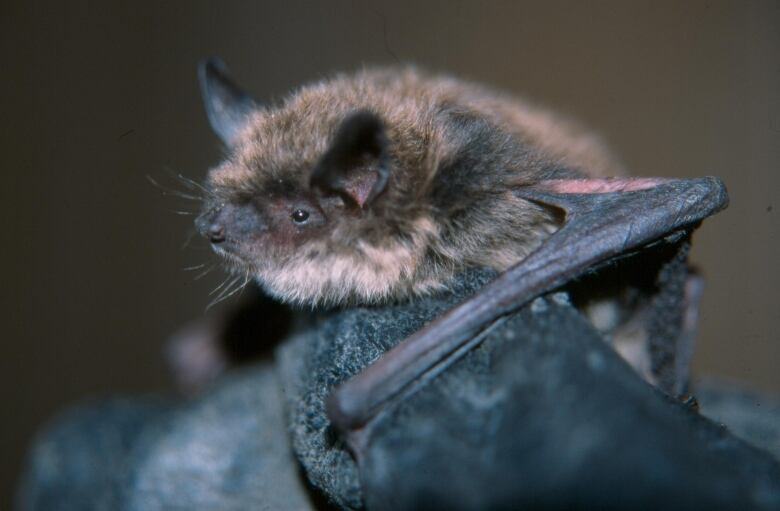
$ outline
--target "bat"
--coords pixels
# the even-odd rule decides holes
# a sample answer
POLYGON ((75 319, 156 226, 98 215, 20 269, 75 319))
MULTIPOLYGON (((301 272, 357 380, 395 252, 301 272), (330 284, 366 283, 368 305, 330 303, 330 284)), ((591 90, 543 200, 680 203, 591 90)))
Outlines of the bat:
POLYGON ((407 68, 376 69, 337 76, 300 89, 276 106, 263 106, 236 85, 219 59, 209 59, 200 66, 200 81, 209 122, 227 148, 227 158, 209 172, 202 212, 196 221, 197 228, 235 274, 258 282, 268 293, 285 302, 312 307, 337 307, 391 303, 445 290, 452 276, 471 267, 487 267, 504 273, 476 295, 413 335, 334 393, 328 404, 329 419, 343 431, 357 431, 403 390, 453 360, 492 322, 602 263, 667 237, 692 230, 702 219, 727 206, 726 189, 717 178, 681 179, 606 177, 623 171, 599 140, 571 122, 519 100, 476 85, 407 68))

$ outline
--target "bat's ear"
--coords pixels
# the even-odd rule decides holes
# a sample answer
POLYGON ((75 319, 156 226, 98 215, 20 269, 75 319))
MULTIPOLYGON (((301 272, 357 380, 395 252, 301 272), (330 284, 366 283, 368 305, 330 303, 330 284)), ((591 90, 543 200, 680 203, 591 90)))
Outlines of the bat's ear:
POLYGON ((358 111, 351 114, 341 123, 329 147, 312 172, 310 184, 325 193, 335 193, 353 205, 361 209, 367 208, 377 196, 383 192, 386 186, 389 172, 388 165, 388 142, 383 122, 377 115, 369 111, 358 111))
POLYGON ((215 57, 210 57, 199 64, 199 78, 202 95, 210 125, 222 142, 229 146, 234 143, 237 134, 246 122, 248 115, 257 108, 256 102, 233 81, 229 75, 226 67, 222 61, 215 57))

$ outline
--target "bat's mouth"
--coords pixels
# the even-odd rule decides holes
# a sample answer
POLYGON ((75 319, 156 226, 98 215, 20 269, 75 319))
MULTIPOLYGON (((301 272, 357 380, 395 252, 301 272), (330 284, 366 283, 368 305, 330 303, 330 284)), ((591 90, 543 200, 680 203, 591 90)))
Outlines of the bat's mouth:
POLYGON ((230 240, 226 240, 218 244, 211 243, 212 250, 218 255, 223 258, 231 264, 244 268, 250 266, 247 258, 241 252, 235 243, 228 242, 230 240))

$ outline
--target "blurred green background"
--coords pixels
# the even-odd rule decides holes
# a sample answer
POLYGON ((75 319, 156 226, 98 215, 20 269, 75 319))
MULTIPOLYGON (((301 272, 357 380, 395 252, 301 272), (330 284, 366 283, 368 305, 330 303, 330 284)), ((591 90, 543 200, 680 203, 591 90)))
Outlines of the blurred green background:
POLYGON ((219 274, 197 281, 181 268, 212 260, 201 242, 183 250, 192 219, 172 211, 193 206, 161 194, 145 180, 146 174, 173 185, 166 168, 199 180, 221 151, 204 118, 195 77, 197 60, 218 53, 257 98, 276 98, 303 82, 366 64, 407 62, 477 80, 525 96, 578 118, 602 134, 634 174, 669 176, 718 175, 727 182, 732 200, 729 210, 706 222, 696 236, 694 259, 708 278, 695 363, 696 377, 716 377, 779 393, 780 262, 780 3, 732 1, 559 2, 355 1, 125 3, 33 1, 5 3, 0 24, 1 213, 2 225, 2 330, 0 381, 4 411, 0 420, 0 507, 7 508, 25 450, 36 428, 65 404, 92 396, 149 392, 171 387, 160 353, 165 338, 184 322, 202 315, 219 274))

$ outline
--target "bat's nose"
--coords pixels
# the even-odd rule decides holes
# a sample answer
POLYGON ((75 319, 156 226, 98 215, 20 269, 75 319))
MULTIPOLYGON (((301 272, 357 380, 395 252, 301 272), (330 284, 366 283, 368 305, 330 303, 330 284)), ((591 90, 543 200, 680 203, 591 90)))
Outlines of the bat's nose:
POLYGON ((225 239, 225 227, 221 223, 215 222, 210 224, 208 228, 206 233, 208 238, 211 243, 216 244, 222 243, 225 239))
POLYGON ((195 221, 198 232, 216 246, 218 244, 229 245, 265 230, 266 226, 258 212, 252 205, 236 205, 227 203, 216 205, 203 212, 195 221))
POLYGON ((224 206, 218 206, 210 209, 202 213, 195 221, 196 227, 200 234, 214 244, 223 243, 226 239, 226 229, 224 221, 223 223, 221 212, 224 206))

